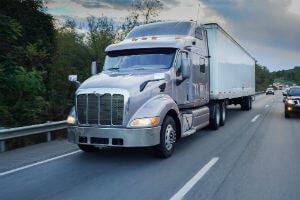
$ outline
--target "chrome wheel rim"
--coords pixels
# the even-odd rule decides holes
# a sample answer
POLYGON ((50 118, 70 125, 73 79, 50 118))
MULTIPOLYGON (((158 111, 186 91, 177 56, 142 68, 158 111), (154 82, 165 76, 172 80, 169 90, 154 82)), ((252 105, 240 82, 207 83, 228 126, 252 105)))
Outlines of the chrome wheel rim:
POLYGON ((225 121, 226 115, 226 107, 224 103, 222 111, 222 120, 225 121))
POLYGON ((173 128, 171 124, 168 124, 168 125, 165 132, 165 146, 167 150, 171 150, 176 140, 176 132, 173 128))
POLYGON ((218 107, 216 109, 216 123, 219 124, 220 122, 220 111, 218 107))

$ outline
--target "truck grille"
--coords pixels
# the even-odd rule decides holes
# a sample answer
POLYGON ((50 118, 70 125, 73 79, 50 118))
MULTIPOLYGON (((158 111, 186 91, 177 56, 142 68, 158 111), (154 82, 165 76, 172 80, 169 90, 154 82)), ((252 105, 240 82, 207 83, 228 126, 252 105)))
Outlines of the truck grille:
POLYGON ((108 93, 104 94, 81 94, 77 96, 77 106, 76 104, 78 122, 81 124, 94 125, 122 125, 123 121, 124 107, 124 96, 120 94, 112 94, 114 95, 108 93))

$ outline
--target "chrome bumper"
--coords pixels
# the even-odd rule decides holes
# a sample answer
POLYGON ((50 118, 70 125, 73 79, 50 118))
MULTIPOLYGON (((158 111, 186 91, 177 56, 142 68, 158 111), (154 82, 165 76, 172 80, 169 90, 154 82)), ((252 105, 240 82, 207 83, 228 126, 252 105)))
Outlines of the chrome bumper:
POLYGON ((120 128, 106 128, 90 127, 68 126, 68 140, 73 143, 79 144, 83 144, 97 146, 107 146, 130 147, 143 147, 152 146, 156 145, 160 143, 160 131, 161 127, 145 128, 134 129, 120 128))

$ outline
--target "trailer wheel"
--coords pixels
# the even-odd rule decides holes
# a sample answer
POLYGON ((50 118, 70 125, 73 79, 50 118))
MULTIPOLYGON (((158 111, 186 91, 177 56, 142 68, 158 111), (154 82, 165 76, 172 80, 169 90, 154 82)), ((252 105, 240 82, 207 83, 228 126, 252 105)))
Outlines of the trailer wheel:
POLYGON ((252 104, 251 99, 250 97, 246 97, 245 100, 245 110, 247 111, 251 109, 251 102, 252 104))
POLYGON ((212 110, 211 114, 212 113, 210 120, 210 129, 215 130, 217 130, 219 128, 220 124, 220 117, 221 119, 220 112, 220 107, 218 103, 214 104, 211 108, 212 110))
POLYGON ((241 105, 241 110, 246 110, 247 111, 251 109, 252 105, 251 97, 246 97, 242 100, 241 105))
POLYGON ((99 149, 93 146, 88 145, 84 145, 78 144, 78 146, 82 151, 87 152, 95 152, 99 150, 99 149))
POLYGON ((165 158, 167 158, 171 156, 173 152, 175 143, 176 141, 176 125, 174 119, 170 116, 167 115, 163 122, 163 124, 160 133, 160 144, 156 146, 155 147, 156 154, 160 157, 165 158))
POLYGON ((225 125, 226 115, 227 115, 226 102, 224 101, 225 102, 221 102, 220 105, 220 126, 224 126, 225 125))

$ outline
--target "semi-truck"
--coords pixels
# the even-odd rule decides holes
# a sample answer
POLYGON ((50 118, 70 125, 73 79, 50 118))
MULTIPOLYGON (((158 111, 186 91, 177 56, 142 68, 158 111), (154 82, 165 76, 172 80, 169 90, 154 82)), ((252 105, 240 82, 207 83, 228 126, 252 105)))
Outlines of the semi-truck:
POLYGON ((255 92, 255 59, 224 30, 217 23, 203 24, 193 21, 178 21, 176 22, 162 22, 136 26, 123 41, 116 41, 105 49, 106 56, 102 72, 97 74, 97 65, 94 61, 91 68, 92 76, 82 83, 77 82, 77 75, 69 75, 69 81, 76 83, 75 105, 67 118, 68 126, 68 141, 78 144, 80 149, 86 152, 96 151, 100 147, 152 147, 159 156, 167 158, 173 153, 176 141, 182 138, 196 133, 201 129, 208 126, 215 131, 226 123, 227 106, 232 104, 236 105, 240 104, 243 111, 251 110, 255 92))

